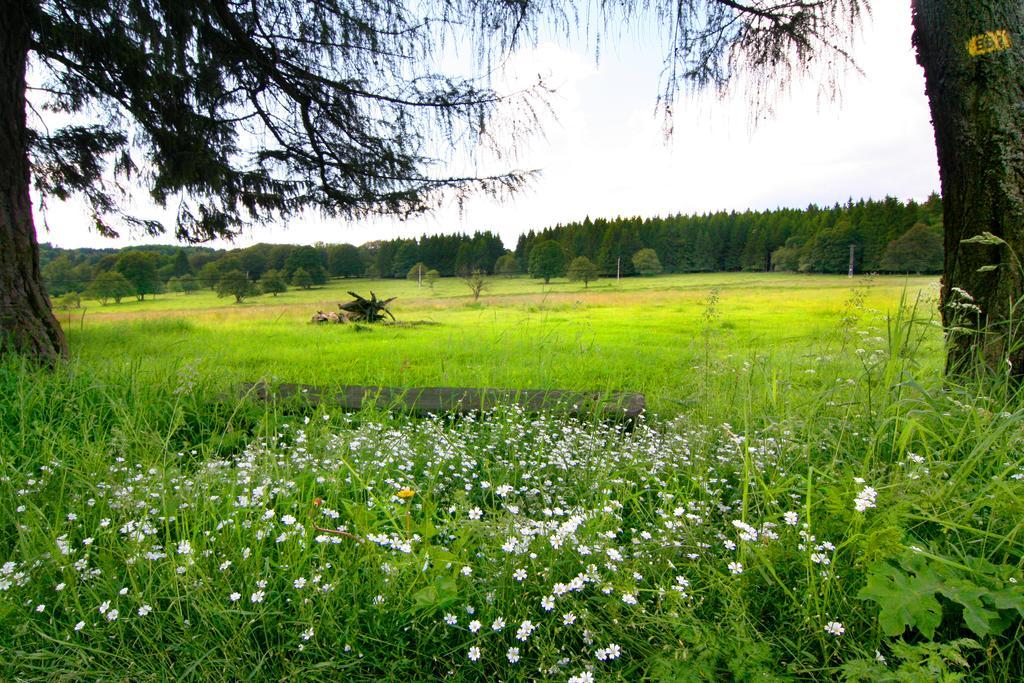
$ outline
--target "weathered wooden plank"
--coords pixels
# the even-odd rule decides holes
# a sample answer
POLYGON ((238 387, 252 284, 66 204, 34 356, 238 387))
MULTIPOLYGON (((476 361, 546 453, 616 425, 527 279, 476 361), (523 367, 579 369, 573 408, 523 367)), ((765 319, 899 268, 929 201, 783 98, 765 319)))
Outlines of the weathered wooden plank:
POLYGON ((298 401, 315 406, 326 402, 347 411, 356 411, 369 406, 421 415, 450 413, 463 414, 489 410, 501 405, 519 405, 529 413, 549 412, 579 416, 596 415, 606 419, 622 420, 631 423, 645 411, 645 396, 638 393, 579 392, 556 390, 523 390, 483 388, 343 386, 334 391, 315 386, 285 383, 273 385, 263 382, 242 384, 242 392, 262 400, 298 401))

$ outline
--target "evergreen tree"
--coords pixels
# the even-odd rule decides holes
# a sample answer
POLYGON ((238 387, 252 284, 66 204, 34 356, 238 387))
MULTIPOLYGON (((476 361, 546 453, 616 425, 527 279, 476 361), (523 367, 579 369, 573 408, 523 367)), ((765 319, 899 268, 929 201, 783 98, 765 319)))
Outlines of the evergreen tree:
POLYGON ((183 249, 180 249, 175 252, 174 260, 171 271, 171 276, 178 277, 194 273, 193 269, 189 261, 187 252, 183 249))

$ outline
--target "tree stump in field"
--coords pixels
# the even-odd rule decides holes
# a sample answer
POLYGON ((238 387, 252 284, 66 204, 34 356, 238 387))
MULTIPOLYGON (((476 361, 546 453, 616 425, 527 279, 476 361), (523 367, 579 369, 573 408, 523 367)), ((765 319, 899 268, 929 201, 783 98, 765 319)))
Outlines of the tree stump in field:
POLYGON ((339 313, 318 311, 312 318, 311 323, 334 323, 363 322, 372 323, 382 321, 387 314, 394 322, 395 318, 388 308, 388 305, 398 297, 379 300, 371 290, 371 297, 367 299, 349 290, 348 294, 354 297, 352 301, 338 304, 339 313))
POLYGON ((371 297, 367 299, 349 290, 348 294, 353 297, 353 301, 339 304, 339 309, 347 320, 353 322, 377 322, 384 319, 385 314, 395 321, 395 318, 388 308, 389 304, 398 297, 394 297, 384 300, 378 299, 374 292, 370 291, 371 297))

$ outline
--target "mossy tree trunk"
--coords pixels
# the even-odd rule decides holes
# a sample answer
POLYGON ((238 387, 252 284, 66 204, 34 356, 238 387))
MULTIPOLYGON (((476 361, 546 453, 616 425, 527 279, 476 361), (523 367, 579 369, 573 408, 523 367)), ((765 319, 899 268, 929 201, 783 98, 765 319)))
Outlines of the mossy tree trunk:
POLYGON ((1024 32, 1024 4, 1019 0, 913 0, 914 43, 918 61, 924 70, 938 156, 944 212, 945 248, 941 303, 943 320, 947 328, 947 371, 957 373, 969 370, 979 361, 994 369, 1005 369, 1007 361, 1014 376, 1024 376, 1024 329, 1018 324, 1024 308, 1020 305, 1024 285, 1019 258, 1024 256, 1024 32), (987 232, 1000 239, 964 243, 987 232))
POLYGON ((28 135, 26 121, 26 67, 31 37, 30 16, 36 9, 32 3, 19 0, 3 0, 0 4, 0 352, 13 351, 48 364, 54 364, 67 355, 65 336, 53 314, 40 270, 38 246, 32 213, 29 186, 28 135))

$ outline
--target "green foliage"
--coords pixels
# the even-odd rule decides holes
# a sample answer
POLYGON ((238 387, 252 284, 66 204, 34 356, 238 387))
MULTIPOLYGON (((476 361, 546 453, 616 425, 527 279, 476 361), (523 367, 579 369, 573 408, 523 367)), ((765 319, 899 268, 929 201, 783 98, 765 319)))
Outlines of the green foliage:
POLYGON ((53 299, 53 306, 57 309, 67 310, 80 308, 81 302, 81 295, 77 292, 69 292, 61 296, 53 299))
POLYGON ((897 663, 895 671, 889 668, 888 663, 880 653, 871 658, 855 659, 842 665, 844 681, 871 683, 954 683, 968 679, 967 671, 972 667, 968 658, 972 651, 981 650, 981 645, 974 640, 965 638, 943 643, 927 642, 910 644, 902 640, 891 642, 892 657, 897 663))
POLYGON ((300 246, 293 249, 286 260, 285 271, 294 285, 306 287, 295 282, 296 272, 301 268, 311 280, 310 286, 314 284, 319 285, 325 284, 327 279, 324 267, 325 255, 321 250, 311 246, 300 246))
POLYGON ((849 271, 850 252, 851 244, 854 249, 854 262, 855 272, 862 272, 863 251, 859 234, 848 220, 840 219, 835 225, 814 235, 801 251, 799 270, 803 272, 828 273, 844 273, 849 271))
POLYGON ((566 275, 570 281, 578 282, 582 280, 587 288, 590 281, 594 281, 599 277, 600 271, 598 266, 584 256, 579 256, 572 260, 567 270, 566 275))
POLYGON ((256 288, 246 275, 239 270, 233 270, 221 276, 216 288, 217 293, 219 297, 232 296, 235 298, 235 303, 240 303, 246 298, 252 296, 257 293, 256 288))
POLYGON ((471 291, 474 301, 478 301, 482 292, 489 288, 490 283, 485 274, 482 270, 477 269, 465 275, 460 278, 471 291))
POLYGON ((412 281, 417 282, 417 286, 421 286, 425 278, 426 274, 430 269, 424 264, 420 262, 411 267, 406 275, 406 279, 412 281))
POLYGON ((215 289, 216 285, 220 278, 221 272, 220 264, 216 261, 205 263, 201 268, 198 277, 199 282, 205 287, 209 287, 211 289, 215 289))
POLYGON ((144 300, 146 295, 160 293, 163 289, 157 268, 159 257, 154 253, 135 250, 122 252, 116 263, 116 270, 131 284, 132 292, 140 302, 144 300))
POLYGON ((772 252, 770 260, 772 270, 781 271, 795 272, 799 270, 799 265, 800 253, 803 242, 799 237, 789 237, 784 245, 772 252))
POLYGON ((551 278, 563 275, 566 267, 565 263, 566 259, 565 254, 559 243, 553 240, 547 240, 534 245, 530 252, 529 259, 529 273, 531 277, 543 279, 545 284, 549 283, 551 278))
POLYGON ((78 281, 75 270, 67 254, 62 254, 48 263, 42 270, 43 277, 48 291, 51 296, 57 296, 74 291, 81 291, 85 284, 78 281))
MULTIPOLYGON (((199 680, 241 678, 379 680, 564 680, 591 666, 598 680, 1019 680, 1024 661, 1020 640, 1020 521, 1024 512, 1024 402, 1010 382, 959 386, 940 380, 942 331, 909 316, 898 295, 905 277, 881 276, 853 293, 845 277, 735 274, 629 278, 619 290, 547 298, 528 279, 493 279, 496 296, 486 315, 473 306, 442 306, 405 280, 367 285, 402 300, 402 319, 436 319, 438 326, 377 328, 373 335, 345 335, 343 353, 324 353, 339 329, 302 325, 256 306, 220 316, 209 293, 132 304, 128 310, 90 312, 83 327, 68 326, 75 362, 51 373, 10 362, 0 365, 0 500, 0 529, 8 529, 6 590, 0 593, 3 680, 81 677, 85 661, 92 678, 156 680, 178 677, 185 658, 199 680), (283 382, 401 386, 529 386, 591 390, 607 387, 642 390, 652 410, 629 434, 597 421, 498 411, 460 420, 411 418, 373 411, 344 416, 331 409, 230 399, 237 384, 266 366, 268 340, 273 341, 274 376, 283 382), (930 642, 917 625, 935 618, 909 598, 940 605, 930 642), (119 530, 130 522, 150 524, 150 537, 137 541, 119 530), (888 604, 900 635, 887 636, 878 616, 888 604), (525 645, 514 634, 526 618, 538 626, 525 645), (878 493, 874 508, 854 505, 867 485, 878 493), (623 652, 613 661, 596 654, 614 642, 623 652), (512 645, 522 651, 517 667, 504 656, 512 645), (403 503, 393 494, 404 485, 416 493, 403 503), (99 612, 104 601, 120 613, 113 621, 99 612), (321 532, 313 527, 347 530, 359 539, 321 532), (529 546, 505 550, 510 536, 529 546)), ((344 296, 345 282, 288 297, 301 305, 344 296)), ((466 294, 461 281, 439 281, 445 298, 466 294)), ((929 291, 933 278, 911 279, 914 288, 929 291)))
POLYGON ((179 249, 175 254, 173 263, 171 267, 171 275, 179 278, 188 275, 193 275, 194 271, 189 261, 187 252, 183 249, 179 249))
POLYGON ((134 291, 132 285, 120 272, 108 271, 99 274, 89 285, 84 295, 100 301, 102 305, 106 305, 107 301, 113 299, 115 303, 119 303, 123 297, 131 295, 134 291))
POLYGON ((968 566, 961 568, 952 563, 935 561, 923 554, 911 553, 900 557, 898 567, 884 561, 869 568, 867 583, 858 594, 859 598, 876 602, 880 608, 878 620, 887 636, 901 636, 907 628, 915 628, 931 640, 943 619, 943 608, 937 596, 941 596, 960 607, 964 625, 979 637, 1001 633, 1024 614, 1024 585, 1007 582, 1006 577, 1013 574, 1014 568, 997 567, 977 558, 968 559, 968 566))
POLYGON ((943 237, 941 228, 934 228, 922 223, 917 223, 905 233, 888 245, 881 263, 882 270, 893 272, 932 273, 941 272, 943 265, 943 237))
POLYGON ((331 276, 336 277, 358 277, 362 275, 364 270, 364 265, 358 248, 350 244, 329 245, 327 249, 328 261, 328 269, 331 276))
POLYGON ((299 267, 291 274, 291 284, 302 289, 311 289, 315 282, 311 274, 304 268, 299 267))
POLYGON ((857 272, 883 271, 881 263, 888 244, 901 236, 917 222, 941 231, 942 209, 940 197, 932 195, 923 203, 899 201, 890 197, 880 200, 865 200, 829 207, 810 206, 804 209, 779 209, 767 211, 721 212, 699 215, 675 215, 642 219, 637 217, 577 221, 521 235, 514 254, 524 263, 534 245, 547 239, 560 243, 570 259, 582 255, 598 263, 605 275, 615 273, 620 266, 624 275, 635 274, 631 255, 644 248, 655 249, 665 272, 764 271, 798 271, 803 256, 807 272, 846 272, 850 243, 857 245, 857 272), (833 242, 849 239, 845 246, 833 242))
POLYGON ((269 293, 276 297, 280 293, 287 291, 287 287, 284 276, 280 271, 274 270, 267 270, 260 279, 260 286, 263 293, 269 293))
POLYGON ((440 277, 440 273, 436 270, 428 270, 424 276, 424 280, 432 290, 440 277))
POLYGON ((519 262, 514 253, 508 252, 498 258, 494 266, 494 274, 499 275, 508 276, 520 274, 522 272, 519 262))
POLYGON ((637 273, 644 275, 655 275, 662 272, 662 266, 657 254, 652 248, 645 248, 638 251, 633 255, 631 260, 637 273))
POLYGON ((171 279, 168 283, 169 290, 173 292, 180 292, 188 295, 202 288, 199 281, 192 273, 188 273, 171 279))

